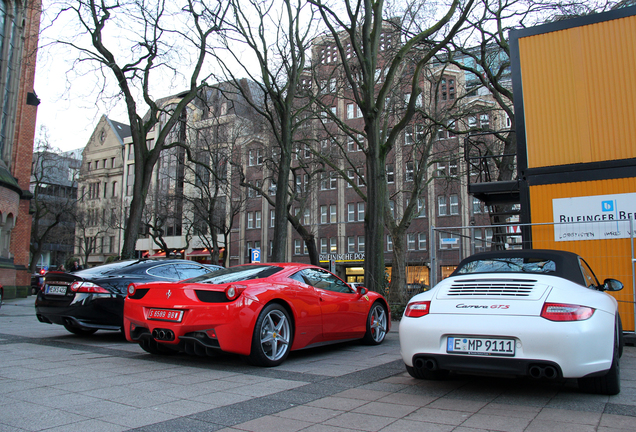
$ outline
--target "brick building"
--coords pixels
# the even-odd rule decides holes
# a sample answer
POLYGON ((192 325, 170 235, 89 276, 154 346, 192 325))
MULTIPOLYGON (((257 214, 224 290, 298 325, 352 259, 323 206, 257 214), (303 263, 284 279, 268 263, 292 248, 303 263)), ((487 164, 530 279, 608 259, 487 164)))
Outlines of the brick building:
POLYGON ((2 106, 0 113, 0 283, 5 297, 26 296, 30 287, 29 260, 29 251, 31 224, 29 209, 30 194, 29 188, 38 99, 34 91, 34 77, 41 9, 41 0, 20 1, 12 0, 5 0, 0 3, 0 87, 2 106))

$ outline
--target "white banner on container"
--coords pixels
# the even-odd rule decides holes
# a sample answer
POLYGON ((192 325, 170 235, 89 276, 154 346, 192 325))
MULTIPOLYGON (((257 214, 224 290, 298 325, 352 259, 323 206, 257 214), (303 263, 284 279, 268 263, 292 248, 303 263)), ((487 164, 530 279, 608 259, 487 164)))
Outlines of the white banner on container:
POLYGON ((631 237, 630 222, 624 219, 636 219, 636 193, 619 194, 568 198, 553 199, 553 210, 555 241, 565 241, 594 240, 620 238, 627 238, 631 237))

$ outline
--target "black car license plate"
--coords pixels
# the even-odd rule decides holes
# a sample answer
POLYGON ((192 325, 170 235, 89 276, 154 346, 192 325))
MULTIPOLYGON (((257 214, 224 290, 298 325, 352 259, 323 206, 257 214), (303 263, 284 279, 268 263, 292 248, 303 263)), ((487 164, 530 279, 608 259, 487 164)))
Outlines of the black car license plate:
POLYGON ((66 295, 67 290, 67 286, 51 285, 47 284, 45 287, 45 294, 56 295, 66 295))

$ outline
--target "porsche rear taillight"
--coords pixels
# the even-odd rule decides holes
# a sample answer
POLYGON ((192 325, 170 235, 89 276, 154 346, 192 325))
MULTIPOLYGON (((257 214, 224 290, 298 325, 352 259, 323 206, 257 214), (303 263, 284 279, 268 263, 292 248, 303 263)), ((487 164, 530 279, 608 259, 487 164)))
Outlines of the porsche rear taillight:
POLYGON ((102 287, 91 282, 75 281, 70 286, 71 291, 79 293, 99 293, 110 294, 110 292, 102 287))
POLYGON ((422 301, 420 302, 413 302, 408 304, 406 309, 404 315, 408 317, 420 317, 424 316, 428 314, 430 310, 430 301, 422 301))
POLYGON ((242 285, 233 284, 229 286, 228 286, 225 291, 226 297, 230 300, 234 300, 239 297, 241 293, 245 290, 246 286, 242 285))
POLYGON ((566 321, 581 321, 589 319, 594 313, 595 309, 589 307, 577 305, 558 303, 545 303, 541 313, 541 317, 553 321, 557 321, 561 322, 566 321))

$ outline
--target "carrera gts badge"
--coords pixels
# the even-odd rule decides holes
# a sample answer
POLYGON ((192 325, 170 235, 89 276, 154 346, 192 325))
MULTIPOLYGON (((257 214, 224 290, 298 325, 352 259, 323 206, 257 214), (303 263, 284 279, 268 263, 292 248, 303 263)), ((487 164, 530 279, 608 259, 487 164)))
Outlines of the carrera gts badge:
POLYGON ((167 298, 168 299, 169 299, 172 293, 171 294, 171 290, 168 290, 166 294, 167 298))

